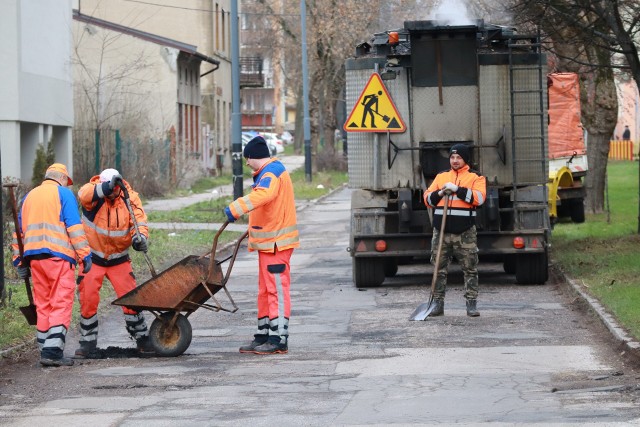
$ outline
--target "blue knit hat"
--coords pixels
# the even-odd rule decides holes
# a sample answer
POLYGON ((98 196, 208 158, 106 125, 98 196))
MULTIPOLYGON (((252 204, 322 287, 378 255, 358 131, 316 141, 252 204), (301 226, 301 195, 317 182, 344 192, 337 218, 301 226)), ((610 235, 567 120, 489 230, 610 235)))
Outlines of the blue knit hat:
POLYGON ((449 155, 450 158, 452 154, 456 154, 460 155, 466 164, 469 164, 470 160, 470 151, 468 146, 464 144, 459 143, 454 145, 450 148, 449 155))
POLYGON ((256 136, 247 143, 244 149, 243 154, 245 158, 256 159, 270 158, 270 151, 265 140, 262 136, 256 136))

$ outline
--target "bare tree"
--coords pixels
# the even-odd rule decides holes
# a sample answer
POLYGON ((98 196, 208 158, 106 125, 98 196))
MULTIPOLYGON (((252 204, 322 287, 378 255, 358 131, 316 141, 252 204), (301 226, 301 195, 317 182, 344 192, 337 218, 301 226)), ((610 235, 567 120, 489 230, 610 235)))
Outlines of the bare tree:
POLYGON ((587 211, 595 213, 603 212, 606 170, 609 148, 609 141, 616 123, 618 106, 614 77, 614 70, 631 73, 637 85, 640 84, 640 63, 634 42, 637 38, 639 27, 640 6, 636 0, 601 0, 512 0, 513 10, 518 20, 538 26, 545 33, 547 45, 557 59, 556 66, 558 71, 569 71, 579 73, 581 81, 582 120, 589 133, 587 152, 589 165, 589 173, 586 179, 587 197, 587 211))
POLYGON ((147 47, 131 46, 132 41, 123 34, 104 30, 90 25, 78 24, 74 36, 72 64, 74 72, 74 105, 75 115, 74 138, 74 171, 77 182, 86 182, 96 171, 96 161, 100 161, 99 168, 115 166, 114 131, 119 130, 124 140, 124 145, 132 143, 133 147, 123 147, 123 152, 130 154, 122 163, 127 179, 141 191, 148 195, 158 194, 160 187, 157 182, 160 169, 158 155, 160 150, 148 148, 149 144, 167 139, 165 133, 172 121, 167 118, 171 114, 163 112, 163 104, 150 102, 150 89, 156 82, 152 62, 152 55, 147 47), (100 139, 100 157, 96 159, 96 134, 100 139))

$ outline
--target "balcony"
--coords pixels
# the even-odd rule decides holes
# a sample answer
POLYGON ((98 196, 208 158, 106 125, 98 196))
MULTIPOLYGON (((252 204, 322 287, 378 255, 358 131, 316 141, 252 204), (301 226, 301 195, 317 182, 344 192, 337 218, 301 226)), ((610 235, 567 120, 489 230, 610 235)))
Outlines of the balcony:
POLYGON ((260 56, 252 56, 250 57, 239 57, 240 67, 240 88, 251 87, 264 87, 263 60, 260 56))

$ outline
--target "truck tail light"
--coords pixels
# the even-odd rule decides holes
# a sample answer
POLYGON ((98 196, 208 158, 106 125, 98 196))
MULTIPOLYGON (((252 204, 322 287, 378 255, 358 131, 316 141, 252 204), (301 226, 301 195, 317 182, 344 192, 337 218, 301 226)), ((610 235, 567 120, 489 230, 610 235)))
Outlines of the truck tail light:
POLYGON ((525 247, 525 242, 523 237, 515 237, 513 240, 513 247, 517 249, 521 249, 525 247))
POLYGON ((377 240, 375 244, 375 247, 376 251, 381 252, 382 252, 386 251, 387 247, 387 245, 386 241, 382 240, 377 240))

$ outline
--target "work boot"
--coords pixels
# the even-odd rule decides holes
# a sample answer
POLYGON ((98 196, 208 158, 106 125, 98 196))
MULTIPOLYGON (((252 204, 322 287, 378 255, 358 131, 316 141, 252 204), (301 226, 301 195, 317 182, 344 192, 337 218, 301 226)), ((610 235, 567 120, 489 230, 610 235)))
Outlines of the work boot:
POLYGON ((253 341, 247 344, 240 347, 239 352, 242 353, 256 353, 256 348, 267 343, 267 336, 265 335, 255 335, 253 341))
POLYGON ((466 302, 467 312, 467 316, 472 317, 476 317, 480 316, 480 314, 476 307, 476 300, 474 299, 472 300, 467 300, 466 302))
POLYGON ((68 366, 72 366, 74 363, 73 359, 64 357, 60 357, 62 358, 41 358, 40 360, 40 364, 45 367, 53 367, 68 366))
POLYGON ((286 343, 277 342, 270 340, 265 343, 256 347, 254 350, 254 353, 259 354, 284 354, 288 353, 288 344, 286 343))
POLYGON ((429 317, 442 316, 444 313, 444 300, 433 300, 430 307, 431 309, 431 313, 430 311, 429 317))
POLYGON ((92 352, 95 352, 97 344, 94 340, 93 342, 80 342, 80 348, 76 349, 73 357, 75 359, 84 359, 89 358, 92 352))
POLYGON ((155 355, 155 349, 152 344, 150 340, 148 334, 136 340, 137 348, 138 353, 142 356, 148 356, 155 355))

